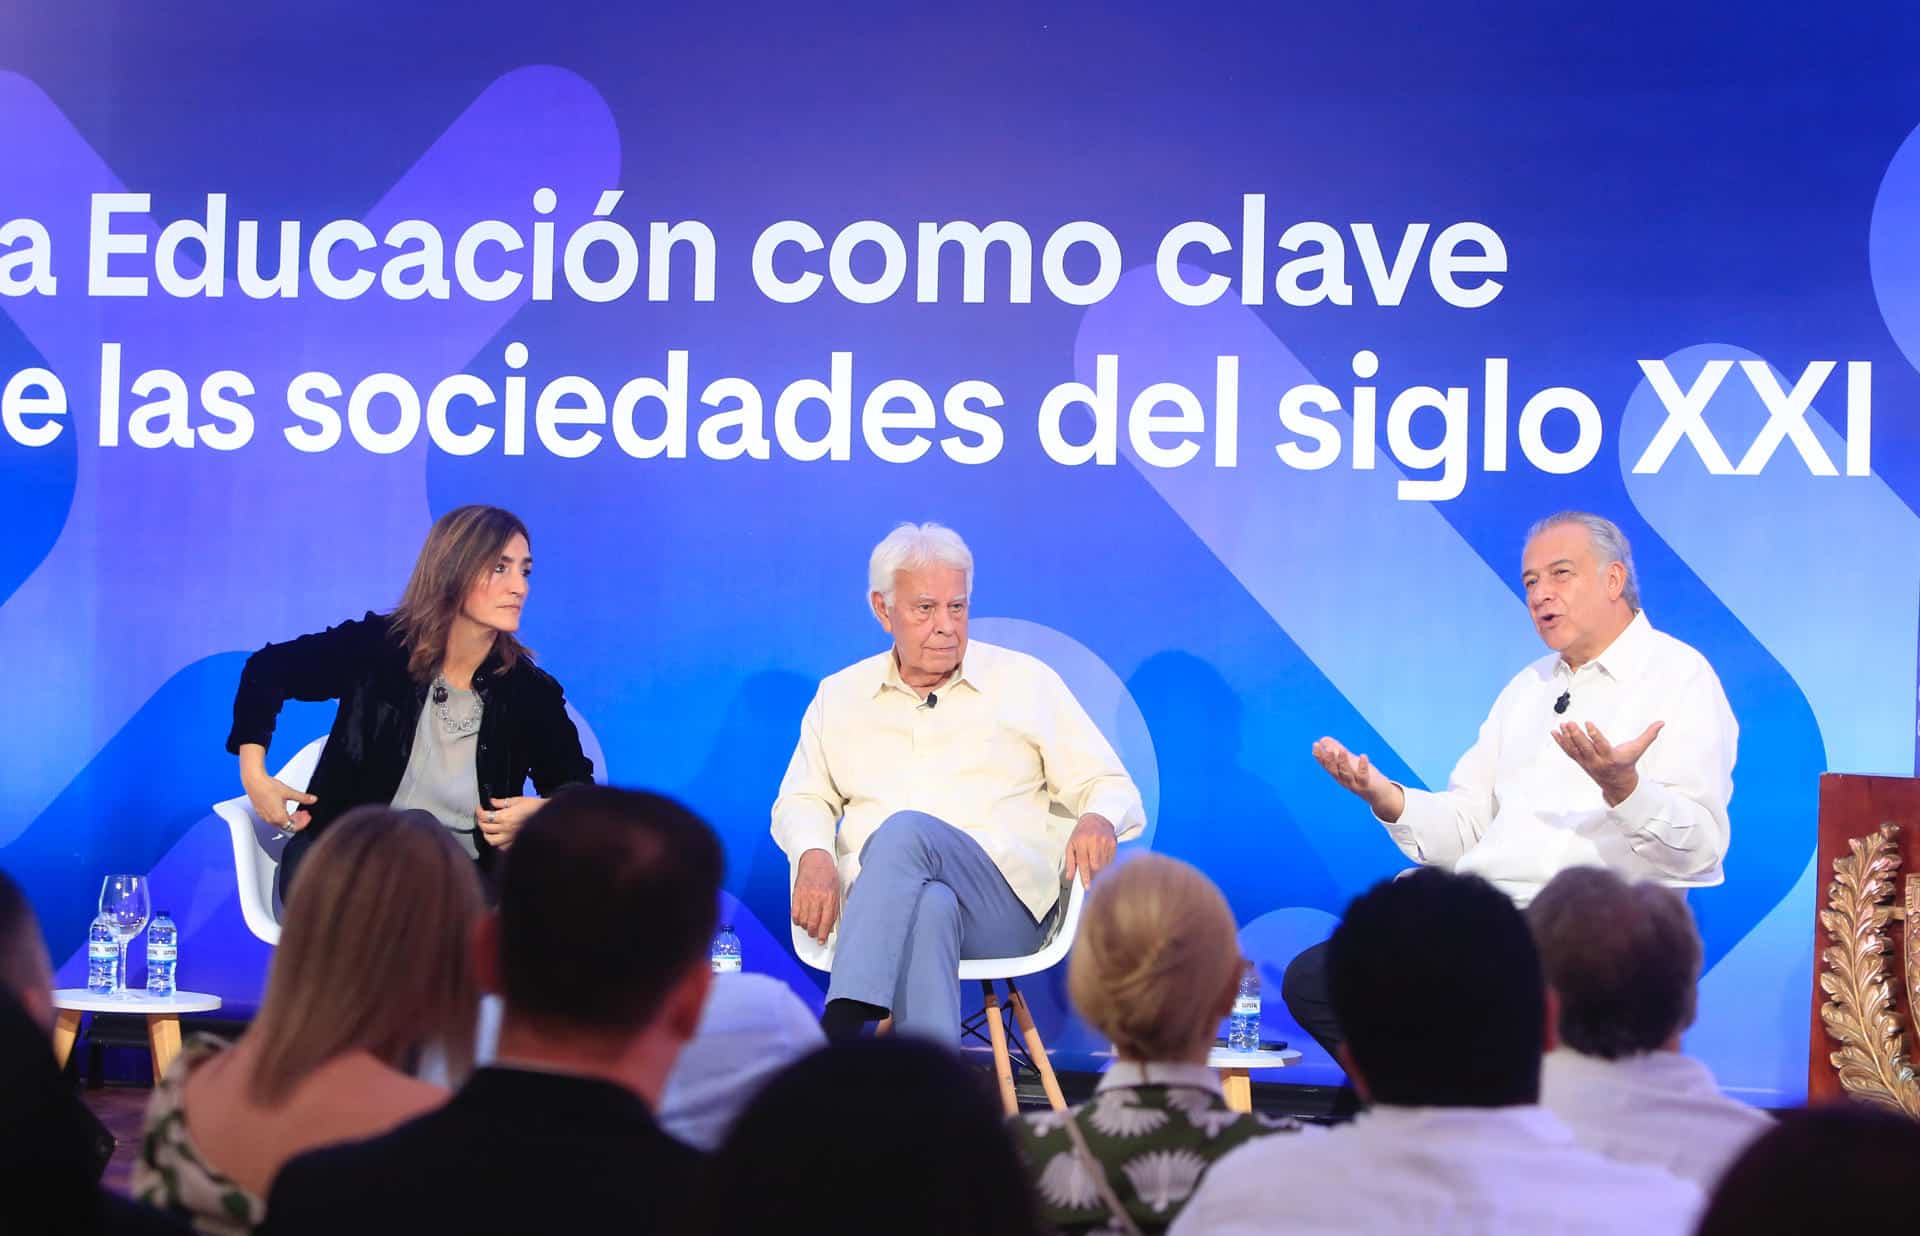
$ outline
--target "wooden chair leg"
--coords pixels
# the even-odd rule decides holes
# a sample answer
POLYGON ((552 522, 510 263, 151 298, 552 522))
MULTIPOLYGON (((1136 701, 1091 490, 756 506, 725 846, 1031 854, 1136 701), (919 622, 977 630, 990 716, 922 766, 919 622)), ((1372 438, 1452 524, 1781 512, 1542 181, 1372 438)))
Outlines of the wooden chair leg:
POLYGON ((1014 1085, 1005 1023, 998 995, 991 980, 982 982, 987 1022, 997 1078, 1005 1115, 1011 1117, 1018 1114, 1018 1105, 1014 1085))
POLYGON ((1067 1111, 1068 1107, 1040 1036, 1023 995, 1012 980, 1008 978, 1009 1001, 1029 1055, 1037 1068, 1050 1105, 1054 1111, 1067 1111))
POLYGON ((178 1016, 155 1014, 148 1017, 149 1040, 155 1082, 156 1086, 181 1049, 181 1036, 178 1016))
POLYGON ((54 1051, 59 1066, 64 1070, 77 1040, 83 1014, 74 1010, 61 1009, 57 1011, 57 1015, 54 1033, 54 1051))

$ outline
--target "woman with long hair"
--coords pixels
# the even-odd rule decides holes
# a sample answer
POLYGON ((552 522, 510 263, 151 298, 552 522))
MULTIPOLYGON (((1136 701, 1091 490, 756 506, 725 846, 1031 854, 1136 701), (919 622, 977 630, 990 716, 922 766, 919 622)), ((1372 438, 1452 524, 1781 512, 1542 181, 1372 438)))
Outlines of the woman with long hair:
POLYGON ((441 824, 423 812, 364 805, 337 820, 312 852, 299 897, 290 902, 259 1013, 232 1047, 208 1036, 191 1039, 165 1077, 157 1079, 131 1184, 140 1200, 187 1216, 202 1233, 246 1233, 261 1221, 269 1184, 286 1161, 317 1146, 370 1137, 445 1103, 448 1091, 410 1076, 421 1051, 435 1049, 457 1084, 471 1068, 478 993, 470 943, 484 908, 478 873, 441 824))
POLYGON ((283 852, 279 880, 283 902, 305 852, 336 818, 354 806, 375 803, 425 810, 441 821, 485 875, 527 818, 561 785, 592 780, 593 765, 584 754, 559 683, 537 667, 517 636, 530 584, 532 561, 527 528, 514 514, 492 506, 464 506, 448 512, 433 525, 397 608, 258 650, 246 663, 237 692, 227 749, 238 756, 242 783, 255 810, 267 822, 295 833, 283 852), (265 758, 281 705, 288 699, 340 701, 331 732, 306 791, 296 790, 266 772, 265 758), (530 777, 539 796, 520 794, 530 777))

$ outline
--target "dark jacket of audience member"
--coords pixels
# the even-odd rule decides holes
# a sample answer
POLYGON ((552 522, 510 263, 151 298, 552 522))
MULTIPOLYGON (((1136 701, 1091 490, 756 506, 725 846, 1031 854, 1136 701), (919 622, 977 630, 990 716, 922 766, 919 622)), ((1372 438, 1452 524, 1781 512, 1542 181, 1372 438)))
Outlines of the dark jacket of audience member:
POLYGON ((1912 1230, 1909 1192, 1920 1163, 1920 1123, 1879 1108, 1845 1103, 1783 1115, 1778 1125, 1751 1144, 1724 1175, 1712 1195, 1696 1236, 1808 1236, 1812 1234, 1912 1230))
POLYGON ((100 1164, 97 1152, 97 1126, 82 1103, 61 1078, 46 1029, 35 1023, 9 993, 0 992, 0 1127, 0 1230, 25 1232, 42 1216, 74 1215, 93 1204, 100 1164))
POLYGON ((318 1151, 292 1161, 273 1182, 264 1231, 278 1236, 449 1233, 646 1233, 665 1229, 694 1183, 701 1156, 661 1131, 652 1112, 681 1043, 694 1032, 711 977, 706 957, 715 925, 722 860, 716 837, 691 811, 657 795, 579 786, 560 792, 520 830, 506 864, 498 915, 484 922, 475 958, 503 993, 505 1009, 496 1064, 478 1071, 445 1107, 370 1141, 318 1151))
POLYGON ((1041 1231, 1025 1170, 984 1075, 964 1064, 950 1049, 905 1037, 846 1042, 817 1051, 768 1084, 736 1122, 719 1151, 707 1164, 706 1182, 682 1230, 692 1236, 764 1236, 782 1232, 831 1232, 838 1236, 1036 1236, 1041 1231))

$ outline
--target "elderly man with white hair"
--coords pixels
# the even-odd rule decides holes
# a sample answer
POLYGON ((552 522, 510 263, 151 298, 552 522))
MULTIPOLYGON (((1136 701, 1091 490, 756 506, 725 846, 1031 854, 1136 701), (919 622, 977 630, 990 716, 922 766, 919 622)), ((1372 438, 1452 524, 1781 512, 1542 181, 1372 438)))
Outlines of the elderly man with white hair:
POLYGON ((873 550, 869 566, 869 605, 893 646, 824 679, 803 717, 799 740, 772 810, 772 833, 794 864, 792 920, 823 945, 838 931, 823 1027, 830 1038, 846 1038, 890 1014, 896 1029, 956 1042, 961 1022, 957 963, 964 958, 1026 954, 1041 945, 1064 875, 1089 881, 1145 823, 1140 796, 1113 750, 1055 672, 1030 655, 967 639, 974 559, 954 531, 933 523, 900 525, 873 550))
MULTIPOLYGON (((1653 627, 1642 610, 1629 541, 1614 523, 1597 515, 1569 510, 1545 518, 1529 529, 1520 567, 1529 615, 1549 653, 1529 664, 1502 689, 1474 744, 1454 767, 1444 792, 1404 788, 1329 736, 1314 744, 1314 755, 1333 778, 1367 803, 1399 848, 1416 862, 1482 876, 1524 907, 1559 871, 1578 866, 1604 866, 1625 876, 1682 888, 1719 885, 1730 836, 1728 809, 1739 730, 1717 676, 1700 652, 1653 627)), ((1298 956, 1285 977, 1283 995, 1297 1022, 1330 1050, 1342 1037, 1325 995, 1323 945, 1298 956)))

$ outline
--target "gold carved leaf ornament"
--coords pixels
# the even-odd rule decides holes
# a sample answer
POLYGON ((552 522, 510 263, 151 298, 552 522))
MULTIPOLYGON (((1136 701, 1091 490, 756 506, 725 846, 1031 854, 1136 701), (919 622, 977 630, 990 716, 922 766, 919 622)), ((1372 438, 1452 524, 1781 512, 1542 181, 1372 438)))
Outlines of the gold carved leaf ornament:
MULTIPOLYGON (((1912 994, 1920 977, 1920 934, 1908 929, 1904 973, 1888 974, 1885 958, 1889 950, 1888 923, 1900 913, 1891 903, 1900 864, 1897 824, 1887 823, 1873 834, 1849 841, 1850 854, 1834 861, 1826 908, 1818 916, 1829 943, 1821 952, 1819 982, 1828 999, 1819 1012, 1829 1036, 1839 1048, 1829 1056, 1843 1088, 1854 1097, 1920 1118, 1920 1084, 1906 1051, 1903 1026, 1891 983, 1903 978, 1912 994)), ((1920 877, 1908 876, 1903 916, 1910 928, 1919 916, 1920 877)))

